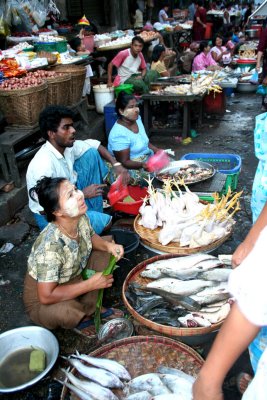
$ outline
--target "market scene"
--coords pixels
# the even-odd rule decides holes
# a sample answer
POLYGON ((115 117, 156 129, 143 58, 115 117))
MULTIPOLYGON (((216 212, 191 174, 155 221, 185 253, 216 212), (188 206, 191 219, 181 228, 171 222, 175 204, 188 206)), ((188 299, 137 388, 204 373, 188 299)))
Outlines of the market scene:
POLYGON ((0 399, 23 400, 173 400, 267 400, 267 309, 265 257, 267 206, 265 123, 267 127, 267 2, 213 0, 1 0, 0 6, 0 399))

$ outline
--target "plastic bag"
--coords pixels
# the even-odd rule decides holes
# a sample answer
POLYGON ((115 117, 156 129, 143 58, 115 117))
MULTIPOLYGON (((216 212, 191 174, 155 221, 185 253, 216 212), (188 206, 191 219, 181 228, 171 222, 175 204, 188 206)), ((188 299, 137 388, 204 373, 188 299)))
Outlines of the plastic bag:
POLYGON ((267 95, 267 86, 261 85, 259 85, 257 89, 256 94, 262 95, 263 96, 267 95))
POLYGON ((165 167, 169 164, 170 161, 168 156, 166 152, 163 150, 159 150, 159 151, 149 158, 146 164, 147 165, 147 169, 149 172, 153 172, 158 171, 165 167))
POLYGON ((34 0, 32 3, 32 14, 31 12, 32 17, 38 26, 41 27, 45 24, 46 18, 47 13, 45 8, 44 7, 38 0, 34 0))
POLYGON ((250 80, 250 83, 254 84, 258 84, 258 73, 259 72, 255 71, 252 76, 250 80))
POLYGON ((122 200, 126 197, 129 196, 129 191, 127 186, 123 185, 122 181, 122 177, 120 174, 119 176, 113 184, 111 185, 110 190, 107 196, 109 200, 111 206, 118 202, 118 201, 122 200))

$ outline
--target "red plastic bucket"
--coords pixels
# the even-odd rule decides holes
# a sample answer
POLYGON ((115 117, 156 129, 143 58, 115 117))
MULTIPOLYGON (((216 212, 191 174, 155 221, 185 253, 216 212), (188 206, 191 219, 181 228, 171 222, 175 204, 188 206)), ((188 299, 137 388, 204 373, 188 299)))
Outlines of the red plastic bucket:
POLYGON ((128 186, 129 195, 136 201, 131 203, 128 203, 121 201, 118 202, 113 205, 113 209, 117 211, 121 211, 127 214, 136 215, 138 215, 139 211, 140 208, 143 202, 143 200, 147 194, 147 188, 142 187, 138 186, 128 186))

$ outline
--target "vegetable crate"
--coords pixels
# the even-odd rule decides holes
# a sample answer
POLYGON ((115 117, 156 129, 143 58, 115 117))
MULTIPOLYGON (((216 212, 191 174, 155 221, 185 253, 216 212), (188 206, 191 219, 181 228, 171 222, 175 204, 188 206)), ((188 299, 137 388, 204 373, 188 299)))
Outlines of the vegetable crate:
POLYGON ((189 153, 184 155, 181 159, 184 160, 194 160, 203 161, 209 163, 214 167, 220 172, 227 175, 227 178, 222 192, 223 194, 227 193, 229 186, 233 190, 237 189, 238 178, 241 170, 242 162, 240 155, 230 154, 221 154, 199 153, 189 153))

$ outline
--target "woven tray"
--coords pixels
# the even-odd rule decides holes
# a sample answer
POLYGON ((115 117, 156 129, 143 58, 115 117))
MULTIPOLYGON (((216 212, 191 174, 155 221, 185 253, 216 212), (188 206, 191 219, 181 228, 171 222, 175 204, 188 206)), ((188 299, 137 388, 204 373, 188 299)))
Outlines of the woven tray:
POLYGON ((128 42, 124 44, 117 44, 117 45, 101 47, 97 48, 97 51, 106 51, 111 50, 122 49, 127 48, 131 46, 131 42, 128 42))
POLYGON ((126 297, 125 293, 128 287, 129 283, 135 282, 143 286, 152 281, 151 279, 141 277, 140 274, 146 267, 148 265, 158 260, 168 259, 177 257, 180 254, 167 254, 153 257, 138 264, 127 276, 124 282, 122 290, 122 295, 123 301, 126 307, 130 313, 138 322, 152 330, 158 332, 174 337, 181 336, 179 337, 187 336, 202 335, 210 333, 218 330, 222 324, 223 321, 221 321, 208 327, 181 328, 178 328, 159 324, 149 320, 145 318, 135 311, 135 309, 131 306, 126 297))
MULTIPOLYGON (((159 365, 162 365, 179 369, 190 375, 196 377, 204 361, 198 353, 185 344, 175 341, 171 339, 158 336, 137 336, 116 341, 97 350, 91 353, 91 356, 111 359, 119 362, 126 367, 132 378, 151 372, 156 372, 159 365)), ((68 388, 64 387, 61 394, 61 400, 65 399, 68 392, 68 388)), ((122 400, 122 391, 118 390, 113 391, 122 400)), ((76 370, 74 369, 71 371, 76 375, 76 370)))
POLYGON ((139 235, 145 245, 163 252, 181 255, 188 255, 197 253, 202 252, 209 252, 216 249, 228 239, 231 235, 232 231, 224 237, 208 245, 194 248, 189 248, 188 246, 184 247, 180 247, 179 242, 171 242, 167 245, 163 246, 158 240, 158 236, 161 228, 157 228, 153 230, 145 228, 137 222, 141 219, 140 213, 134 220, 134 228, 135 232, 139 235))

